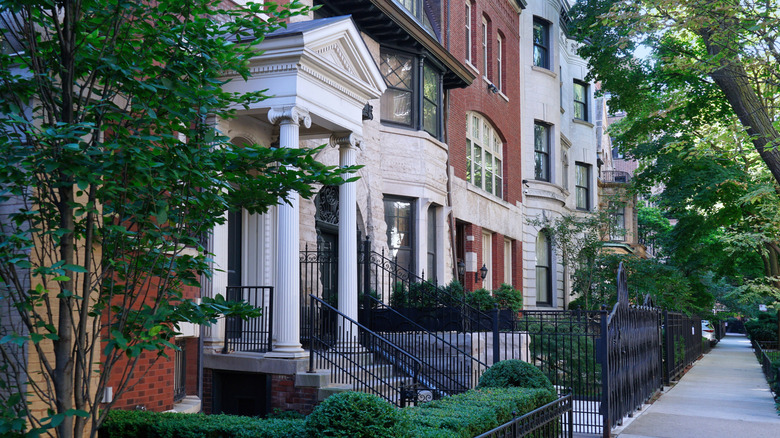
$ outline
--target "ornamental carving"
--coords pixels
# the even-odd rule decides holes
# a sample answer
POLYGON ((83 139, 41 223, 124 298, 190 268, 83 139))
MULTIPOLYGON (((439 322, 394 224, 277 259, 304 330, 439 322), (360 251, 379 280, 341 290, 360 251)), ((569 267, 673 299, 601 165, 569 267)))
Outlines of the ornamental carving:
POLYGON ((324 186, 319 192, 315 199, 316 212, 315 219, 319 222, 338 226, 339 222, 339 190, 338 186, 324 186))

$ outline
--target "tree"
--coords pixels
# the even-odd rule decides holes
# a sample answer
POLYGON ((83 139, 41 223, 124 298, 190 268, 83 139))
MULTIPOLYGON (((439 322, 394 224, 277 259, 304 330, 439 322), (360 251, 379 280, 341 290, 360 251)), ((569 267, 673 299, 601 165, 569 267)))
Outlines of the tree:
POLYGON ((679 80, 686 80, 689 86, 707 90, 707 97, 728 108, 738 118, 755 149, 773 176, 775 183, 780 183, 780 134, 775 123, 780 81, 780 72, 776 67, 780 59, 779 28, 780 12, 776 0, 762 1, 719 0, 713 1, 689 0, 632 1, 621 0, 583 0, 572 10, 576 19, 572 28, 577 38, 588 42, 579 51, 590 63, 592 76, 601 81, 607 91, 619 91, 620 97, 613 102, 618 106, 632 105, 644 96, 643 91, 634 96, 631 90, 671 93, 678 90, 679 80), (653 61, 639 61, 632 55, 639 46, 651 49, 653 61), (658 74, 667 75, 669 89, 654 87, 650 78, 658 74))
POLYGON ((355 168, 335 169, 314 161, 318 149, 291 150, 250 145, 235 146, 215 129, 215 120, 230 118, 236 109, 265 98, 264 90, 240 94, 223 91, 225 71, 247 80, 249 59, 258 55, 256 45, 292 14, 307 11, 294 1, 285 6, 253 4, 233 9, 213 0, 163 0, 145 3, 128 0, 0 0, 0 17, 4 50, 0 57, 0 219, 0 297, 7 306, 2 314, 1 418, 0 434, 16 431, 65 437, 94 436, 112 403, 99 403, 110 373, 122 374, 122 383, 114 391, 116 398, 135 383, 137 358, 146 350, 165 357, 180 322, 213 323, 219 315, 250 315, 253 311, 217 296, 198 305, 184 297, 183 289, 197 285, 201 275, 208 275, 209 263, 200 239, 222 221, 228 208, 261 213, 294 190, 304 197, 313 195, 313 184, 342 184, 342 174, 355 168))

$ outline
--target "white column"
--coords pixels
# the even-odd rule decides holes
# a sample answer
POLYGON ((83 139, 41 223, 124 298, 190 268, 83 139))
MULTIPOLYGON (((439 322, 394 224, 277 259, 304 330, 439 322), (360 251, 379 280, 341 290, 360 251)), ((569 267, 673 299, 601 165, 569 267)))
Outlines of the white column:
MULTIPOLYGON (((299 200, 297 192, 291 191, 286 202, 281 200, 277 208, 278 220, 277 224, 278 236, 277 260, 276 267, 277 271, 274 303, 275 335, 276 342, 267 357, 294 358, 304 357, 308 355, 300 343, 300 286, 299 263, 299 200)), ((307 110, 297 107, 272 108, 268 114, 269 122, 280 125, 280 148, 299 148, 299 129, 301 124, 308 129, 312 124, 307 110)))
MULTIPOLYGON (((356 189, 355 182, 346 182, 339 187, 339 235, 338 258, 338 303, 339 311, 357 322, 358 316, 358 297, 357 272, 358 268, 357 259, 356 189)), ((339 146, 340 158, 340 167, 352 166, 356 164, 356 149, 360 144, 360 137, 347 132, 346 134, 333 134, 330 139, 330 146, 339 146)), ((343 175, 345 180, 354 177, 354 171, 343 175)), ((346 333, 345 338, 352 338, 351 333, 346 333)), ((350 341, 354 339, 345 339, 342 341, 350 341)))

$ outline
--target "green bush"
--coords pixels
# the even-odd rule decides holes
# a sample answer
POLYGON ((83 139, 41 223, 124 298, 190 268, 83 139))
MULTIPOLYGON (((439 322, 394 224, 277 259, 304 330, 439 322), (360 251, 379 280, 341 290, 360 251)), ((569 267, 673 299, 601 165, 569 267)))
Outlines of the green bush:
POLYGON ((390 299, 390 306, 397 308, 428 308, 437 306, 439 293, 437 288, 434 284, 426 282, 417 282, 405 283, 397 280, 393 288, 390 299))
POLYGON ((263 419, 239 416, 168 413, 160 413, 145 411, 132 411, 112 410, 99 430, 100 438, 214 438, 303 438, 308 436, 304 430, 304 421, 300 419, 263 419))
POLYGON ((522 309, 523 303, 523 299, 522 292, 514 288, 510 285, 503 283, 498 289, 493 291, 493 296, 495 301, 500 309, 509 309, 515 312, 517 312, 522 309))
POLYGON ((491 310, 495 307, 495 301, 490 291, 486 289, 478 289, 466 295, 466 303, 471 306, 484 311, 491 310))
POLYGON ((551 396, 550 401, 554 400, 557 396, 557 392, 548 378, 536 367, 521 360, 513 359, 499 362, 490 367, 481 377, 477 388, 499 387, 498 388, 514 387, 537 388, 547 390, 551 396))
POLYGON ((353 438, 364 437, 368 438, 379 437, 403 437, 408 435, 408 424, 404 412, 376 395, 351 391, 332 395, 319 404, 307 418, 305 422, 305 427, 309 437, 349 437, 353 438))
POLYGON ((518 416, 523 415, 551 401, 550 393, 544 389, 522 388, 482 388, 468 391, 464 393, 434 401, 415 407, 407 408, 408 417, 412 425, 411 436, 431 438, 469 438, 488 431, 514 418, 513 411, 518 416))
POLYGON ((760 342, 774 342, 778 341, 777 334, 777 323, 778 325, 777 314, 774 312, 762 312, 757 318, 753 318, 745 322, 745 328, 750 338, 755 341, 760 342))

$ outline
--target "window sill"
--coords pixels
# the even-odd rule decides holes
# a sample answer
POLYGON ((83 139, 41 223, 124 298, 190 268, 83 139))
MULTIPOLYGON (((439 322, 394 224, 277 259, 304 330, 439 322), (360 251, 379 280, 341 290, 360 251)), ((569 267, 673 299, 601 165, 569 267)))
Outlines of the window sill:
POLYGON ((553 78, 557 78, 558 77, 557 73, 556 73, 549 69, 532 65, 531 67, 532 71, 540 72, 553 78))
POLYGON ((491 85, 495 86, 498 91, 491 94, 497 94, 501 97, 506 101, 509 102, 509 97, 504 94, 503 90, 497 87, 491 80, 484 76, 482 76, 482 78, 484 82, 488 87, 491 85))
POLYGON ((507 202, 507 201, 502 198, 500 198, 493 194, 488 192, 481 188, 468 181, 463 180, 467 183, 467 190, 486 199, 502 205, 508 208, 512 205, 507 202))
POLYGON ((572 121, 573 123, 583 125, 587 127, 592 128, 594 127, 594 124, 584 120, 573 118, 572 121))
POLYGON ((465 60, 464 62, 466 66, 467 66, 474 72, 477 77, 480 75, 480 71, 477 68, 477 67, 472 64, 469 60, 465 60))
POLYGON ((437 145, 444 150, 448 150, 448 146, 434 137, 426 131, 422 130, 418 130, 400 125, 390 124, 383 121, 380 125, 380 132, 418 138, 420 139, 427 140, 437 145))

